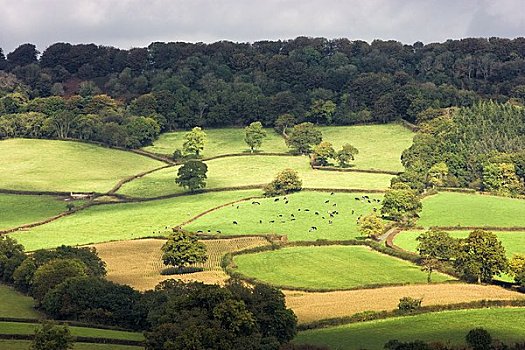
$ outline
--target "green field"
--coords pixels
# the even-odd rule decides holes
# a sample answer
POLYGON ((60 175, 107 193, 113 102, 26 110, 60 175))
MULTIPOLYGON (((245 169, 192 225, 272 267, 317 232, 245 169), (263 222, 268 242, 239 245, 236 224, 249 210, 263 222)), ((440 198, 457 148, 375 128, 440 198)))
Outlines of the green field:
POLYGON ((341 240, 352 239, 359 236, 356 223, 358 216, 372 212, 375 206, 378 210, 381 205, 373 200, 381 200, 381 195, 369 195, 371 203, 362 199, 363 194, 329 193, 303 191, 298 193, 287 196, 288 204, 282 196, 276 203, 274 198, 258 199, 260 206, 249 201, 222 208, 205 215, 184 227, 191 231, 195 231, 219 230, 224 234, 232 235, 243 234, 286 234, 291 241, 304 240, 314 240, 318 239, 341 240), (312 226, 318 227, 316 231, 310 231, 312 226), (330 217, 329 213, 335 211, 339 212, 330 217), (360 200, 355 200, 356 196, 360 200))
MULTIPOLYGON (((202 156, 206 158, 220 155, 237 153, 250 152, 249 148, 244 141, 245 132, 243 128, 223 128, 221 129, 204 129, 207 135, 207 141, 202 156)), ((145 147, 144 150, 156 153, 168 155, 172 155, 175 149, 182 149, 184 135, 188 131, 179 131, 161 134, 152 146, 145 147)), ((264 152, 273 152, 284 153, 290 151, 286 145, 283 137, 275 133, 273 129, 266 128, 267 136, 263 141, 262 147, 257 151, 264 152)))
POLYGON ((404 170, 400 160, 401 153, 411 145, 414 134, 400 124, 387 124, 383 125, 366 125, 354 126, 332 127, 324 127, 320 128, 323 134, 323 139, 332 143, 337 151, 343 144, 349 143, 356 147, 359 151, 354 163, 356 168, 365 169, 372 169, 396 171, 402 171, 404 170))
POLYGON ((18 240, 29 251, 41 248, 51 248, 63 245, 80 245, 117 240, 123 240, 156 235, 164 235, 170 232, 169 228, 179 224, 204 211, 224 203, 259 194, 259 191, 232 191, 185 196, 164 200, 146 202, 98 205, 52 222, 23 232, 15 232, 10 235, 18 240))
POLYGON ((20 226, 21 225, 40 221, 66 211, 66 202, 58 198, 51 196, 0 194, 0 230, 3 230, 20 226))
MULTIPOLYGON (((519 253, 524 254, 525 252, 525 232, 506 231, 508 232, 500 231, 492 231, 502 243, 505 248, 508 257, 511 257, 515 254, 519 253)), ((410 231, 404 231, 400 233, 395 237, 394 242, 396 245, 406 250, 416 252, 418 243, 416 239, 423 231, 412 230, 410 231)), ((471 231, 465 231, 449 231, 450 235, 455 238, 466 238, 471 231)))
MULTIPOLYGON (((273 285, 300 288, 310 288, 327 290, 334 289, 348 289, 373 285, 385 284, 426 283, 427 278, 426 273, 422 272, 419 267, 405 261, 376 252, 367 247, 359 246, 329 246, 311 247, 294 247, 258 253, 235 256, 234 261, 237 267, 237 271, 245 275, 273 285)), ((434 282, 441 282, 453 279, 447 275, 435 274, 434 282)))
POLYGON ((0 164, 0 188, 20 190, 43 191, 62 191, 105 192, 111 189, 119 180, 153 168, 160 167, 163 163, 129 152, 110 149, 84 143, 68 141, 16 139, 0 140, 0 153, 2 157, 0 164))
POLYGON ((449 343, 456 345, 464 344, 465 335, 473 328, 481 327, 489 331, 494 339, 498 339, 507 343, 518 342, 523 342, 525 337, 525 323, 518 321, 525 319, 525 308, 502 308, 500 309, 485 309, 450 311, 395 318, 351 324, 335 327, 300 332, 293 342, 328 346, 332 349, 347 350, 368 349, 373 350, 382 348, 387 341, 394 339, 402 341, 412 341, 418 339, 423 341, 449 343))
POLYGON ((0 317, 28 318, 39 318, 40 316, 38 312, 33 308, 34 302, 32 298, 17 292, 12 288, 2 284, 0 284, 0 317))
POLYGON ((439 226, 487 226, 510 227, 514 226, 525 227, 525 200, 485 195, 467 194, 447 192, 441 192, 441 193, 427 197, 423 201, 423 209, 417 224, 424 227, 439 226))
MULTIPOLYGON (((133 332, 102 329, 82 327, 70 326, 70 331, 73 336, 79 336, 97 338, 101 338, 118 339, 140 341, 144 340, 144 337, 142 333, 133 332)), ((39 325, 38 324, 11 322, 0 322, 0 334, 33 334, 35 330, 39 325)))
MULTIPOLYGON (((206 162, 208 166, 207 181, 207 188, 219 188, 250 185, 263 185, 272 181, 276 174, 286 168, 292 168, 298 172, 304 187, 327 188, 382 189, 388 188, 392 175, 349 172, 340 172, 312 170, 306 157, 291 156, 287 157, 281 156, 260 156, 248 157, 242 156, 217 159, 206 162)), ((147 175, 124 185, 117 193, 138 197, 152 197, 183 192, 184 190, 175 184, 178 168, 170 167, 147 175)))
MULTIPOLYGON (((106 344, 78 343, 74 343, 74 350, 139 350, 144 348, 142 347, 121 345, 106 344)), ((16 340, 0 340, 0 349, 5 350, 28 350, 30 345, 30 341, 16 340)))

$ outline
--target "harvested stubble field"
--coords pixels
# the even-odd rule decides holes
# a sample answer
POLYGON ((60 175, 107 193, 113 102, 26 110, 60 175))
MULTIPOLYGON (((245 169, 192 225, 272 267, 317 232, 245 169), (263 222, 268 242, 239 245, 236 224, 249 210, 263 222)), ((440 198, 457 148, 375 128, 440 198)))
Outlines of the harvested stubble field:
POLYGON ((372 212, 374 208, 379 209, 382 194, 344 193, 313 192, 303 191, 285 197, 271 198, 264 198, 231 205, 209 213, 184 226, 185 229, 195 232, 200 231, 205 232, 219 230, 224 234, 230 235, 247 234, 273 234, 286 235, 290 241, 306 240, 311 241, 319 239, 338 240, 348 240, 359 236, 356 222, 358 217, 372 212), (362 199, 366 195, 370 199, 362 199), (314 226, 317 230, 311 230, 314 226))
POLYGON ((424 227, 439 226, 466 226, 470 227, 474 226, 478 227, 482 226, 503 227, 525 227, 525 200, 487 195, 446 192, 440 192, 438 194, 426 197, 423 201, 423 209, 417 224, 424 227))
MULTIPOLYGON (((388 189, 392 175, 351 172, 342 172, 315 170, 310 167, 308 158, 304 156, 241 156, 216 159, 205 162, 208 167, 206 188, 221 188, 252 185, 264 185, 272 181, 276 174, 286 168, 291 168, 297 171, 304 187, 319 188, 330 188, 343 189, 347 188, 360 189, 388 189)), ((148 198, 184 192, 185 190, 174 183, 179 167, 175 166, 153 172, 126 184, 117 193, 135 197, 148 198)))
MULTIPOLYGON (((54 216, 66 211, 66 203, 63 199, 51 196, 41 195, 26 195, 4 194, 0 194, 0 230, 4 230, 17 227, 24 224, 28 224, 40 221, 54 216)), ((84 202, 72 202, 76 205, 80 205, 84 202)))
POLYGON ((206 245, 208 253, 208 262, 194 266, 202 267, 204 271, 181 275, 161 275, 161 271, 166 268, 161 259, 161 247, 166 241, 161 239, 145 239, 104 243, 95 245, 100 257, 107 263, 107 278, 115 282, 129 285, 139 290, 146 290, 151 289, 160 282, 168 278, 199 281, 206 283, 223 283, 228 277, 221 268, 220 264, 222 258, 226 253, 268 245, 268 241, 262 237, 237 237, 239 238, 225 239, 203 240, 206 245))
POLYGON ((522 341, 525 333, 525 323, 517 321, 525 319, 525 308, 496 308, 494 309, 480 309, 448 311, 401 317, 357 323, 334 327, 311 330, 299 333, 293 342, 328 346, 332 349, 347 350, 367 349, 374 350, 383 349, 386 342, 393 339, 401 341, 413 341, 418 339, 423 341, 449 343, 455 345, 464 344, 466 334, 473 328, 481 327, 489 331, 494 339, 503 339, 508 343, 522 341))
MULTIPOLYGON (((77 350, 138 350, 145 349, 142 347, 122 345, 106 344, 101 344, 83 343, 75 342, 74 349, 77 350)), ((22 340, 0 340, 0 349, 5 350, 29 350, 31 342, 22 340)))
POLYGON ((129 152, 111 149, 85 143, 69 141, 22 139, 9 139, 0 142, 0 154, 2 154, 2 161, 0 165, 0 188, 18 190, 43 191, 57 191, 104 192, 108 191, 120 180, 139 173, 165 165, 165 164, 155 160, 129 152))
MULTIPOLYGON (((239 255, 234 257, 234 261, 237 267, 236 271, 242 274, 276 286, 284 286, 288 288, 304 288, 324 290, 349 289, 377 285, 426 283, 427 275, 417 266, 406 261, 382 254, 363 246, 308 246, 304 247, 293 247, 259 253, 239 255)), ((452 277, 438 273, 433 273, 433 281, 440 282, 453 279, 452 277)))
POLYGON ((231 191, 227 192, 207 193, 179 197, 170 199, 144 202, 96 205, 44 225, 32 228, 25 231, 17 231, 10 235, 18 240, 29 251, 44 248, 52 248, 62 245, 82 245, 113 241, 134 239, 144 237, 167 235, 171 232, 171 227, 178 225, 202 212, 220 205, 260 194, 260 191, 231 191))
MULTIPOLYGON (((245 132, 243 128, 222 128, 220 129, 204 129, 207 135, 207 139, 202 157, 206 158, 213 157, 220 155, 249 152, 251 151, 244 141, 245 132)), ((184 134, 188 131, 178 131, 161 134, 154 144, 142 149, 152 152, 171 156, 176 149, 182 149, 184 134)), ((289 150, 285 143, 284 137, 275 133, 274 129, 266 128, 267 136, 263 141, 262 147, 257 151, 261 152, 284 153, 289 150)))
POLYGON ((507 290, 498 286, 457 283, 446 283, 444 284, 426 284, 385 287, 373 289, 364 289, 348 291, 316 292, 285 291, 287 306, 293 309, 298 317, 299 323, 307 323, 330 318, 345 317, 367 311, 388 311, 396 309, 400 298, 407 296, 415 298, 422 298, 424 306, 454 304, 466 302, 485 300, 507 300, 524 299, 525 295, 520 293, 507 290))

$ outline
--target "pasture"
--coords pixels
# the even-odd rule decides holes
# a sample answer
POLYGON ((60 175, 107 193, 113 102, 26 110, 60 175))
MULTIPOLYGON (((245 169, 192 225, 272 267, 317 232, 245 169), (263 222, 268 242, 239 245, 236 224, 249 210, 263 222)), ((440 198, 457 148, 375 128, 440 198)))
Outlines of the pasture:
MULTIPOLYGON (((259 253, 234 256, 234 262, 237 267, 236 271, 245 275, 276 286, 284 286, 288 288, 307 288, 323 290, 359 288, 376 285, 422 283, 426 283, 426 273, 422 272, 419 267, 408 262, 378 253, 365 246, 324 246, 318 247, 309 246, 305 247, 293 247, 259 253)), ((442 282, 453 278, 439 273, 432 276, 435 282, 442 282)))
POLYGON ((33 308, 34 304, 34 300, 30 297, 22 294, 16 291, 12 288, 6 285, 0 284, 0 317, 29 318, 39 318, 40 314, 33 308))
POLYGON ((407 296, 422 299, 424 306, 453 304, 485 300, 513 300, 525 298, 524 294, 492 285, 480 285, 455 282, 456 283, 432 284, 423 284, 399 286, 393 286, 371 289, 364 289, 344 291, 320 292, 285 291, 287 306, 293 309, 298 318, 299 323, 307 323, 330 318, 345 317, 368 311, 389 311, 398 308, 399 299, 407 296))
POLYGON ((208 260, 203 264, 194 265, 203 268, 203 271, 181 275, 161 275, 161 271, 167 267, 162 263, 161 247, 166 241, 162 239, 145 239, 104 243, 94 245, 99 255, 107 264, 107 278, 117 283, 125 284, 139 290, 153 289, 160 282, 169 278, 199 281, 212 284, 224 282, 228 277, 224 272, 220 265, 222 257, 227 253, 270 244, 267 240, 261 237, 240 237, 236 238, 226 239, 203 240, 207 248, 208 260))
POLYGON ((163 200, 143 202, 96 205, 49 223, 23 231, 18 231, 10 234, 29 251, 44 248, 52 248, 62 245, 82 245, 119 240, 126 240, 147 237, 168 235, 173 227, 208 209, 213 208, 222 204, 259 194, 259 191, 231 191, 229 192, 207 193, 179 197, 163 200))
MULTIPOLYGON (((297 171, 304 187, 316 188, 353 189, 388 189, 392 175, 351 172, 342 172, 314 170, 310 167, 308 158, 304 156, 238 156, 211 160, 206 162, 208 167, 206 188, 222 188, 251 185, 264 185, 272 181, 277 173, 286 168, 291 168, 297 171)), ((184 189, 174 183, 177 176, 178 167, 170 167, 149 174, 126 184, 117 193, 135 197, 153 197, 184 192, 184 189)))
MULTIPOLYGON (((492 231, 502 243, 509 258, 518 253, 525 254, 525 232, 507 231, 492 231)), ((394 238, 394 244, 403 249, 414 252, 417 252, 417 247, 418 243, 416 239, 419 235, 426 231, 414 230, 402 231, 394 238)), ((451 236, 455 238, 466 238, 471 231, 462 230, 460 231, 448 231, 451 236)))
MULTIPOLYGON (((222 128, 220 129, 203 129, 207 135, 207 139, 202 156, 206 158, 227 154, 242 153, 248 153, 251 151, 244 141, 245 132, 243 128, 222 128)), ((151 146, 144 147, 143 149, 150 152, 167 155, 171 156, 176 149, 181 149, 184 141, 183 137, 188 131, 176 131, 162 134, 151 146)), ((289 151, 286 145, 283 137, 270 128, 266 128, 267 136, 263 141, 261 149, 257 150, 259 152, 285 153, 289 151)))
POLYGON ((299 333, 293 342, 328 346, 332 349, 345 350, 370 349, 370 350, 381 349, 387 341, 394 339, 401 341, 412 341, 418 339, 423 341, 449 343, 455 345, 464 344, 465 335, 473 328, 481 327, 489 331, 494 339, 503 340, 507 343, 522 341, 525 330, 525 323, 516 321, 525 319, 525 308, 497 308, 495 309, 481 309, 450 311, 432 313, 350 324, 341 326, 305 331, 299 333))
MULTIPOLYGON (((0 194, 0 230, 4 230, 22 225, 40 221, 54 216, 66 211, 66 203, 63 199, 51 196, 0 194)), ((81 206, 82 202, 72 202, 81 206)))
POLYGON ((423 200, 423 209, 417 224, 424 227, 439 226, 477 226, 510 227, 514 226, 525 227, 525 200, 503 197, 475 194, 468 194, 448 192, 443 192, 427 197, 423 200))
MULTIPOLYGON (((143 347, 131 346, 124 345, 104 344, 83 343, 75 342, 74 347, 75 350, 137 350, 144 349, 143 347)), ((31 341, 17 340, 0 340, 0 348, 3 350, 28 350, 30 346, 31 341)))
POLYGON ((49 140, 9 139, 0 142, 0 154, 2 154, 0 188, 16 190, 78 192, 107 192, 121 179, 164 165, 158 161, 129 152, 111 149, 80 142, 49 140))
POLYGON ((358 217, 372 212, 374 208, 380 209, 381 194, 368 195, 370 201, 363 199, 364 193, 338 193, 302 191, 285 197, 271 198, 264 198, 237 203, 209 213, 184 226, 185 229, 195 232, 201 231, 205 233, 218 230, 223 234, 229 235, 250 234, 272 234, 287 235, 290 241, 305 240, 312 241, 317 239, 340 240, 346 240, 355 238, 359 236, 356 222, 358 217))
POLYGON ((340 149, 344 143, 349 143, 356 147, 359 151, 354 164, 357 169, 370 169, 396 171, 403 171, 403 167, 400 160, 401 153, 411 146, 414 133, 401 125, 396 123, 391 124, 373 125, 341 126, 320 127, 323 135, 323 140, 331 142, 336 150, 340 149))

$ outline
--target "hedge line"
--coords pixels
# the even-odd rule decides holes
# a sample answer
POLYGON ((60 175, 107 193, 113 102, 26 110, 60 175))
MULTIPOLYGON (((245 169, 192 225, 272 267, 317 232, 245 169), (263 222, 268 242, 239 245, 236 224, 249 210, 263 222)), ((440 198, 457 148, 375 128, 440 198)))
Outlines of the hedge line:
POLYGON ((525 307, 525 300, 481 300, 477 301, 467 302, 462 303, 424 306, 409 313, 403 312, 399 310, 387 311, 378 311, 380 312, 370 311, 354 314, 355 315, 336 318, 326 319, 298 325, 298 330, 301 331, 312 329, 324 328, 354 323, 390 318, 402 316, 412 316, 435 312, 472 309, 494 308, 501 307, 525 307))
MULTIPOLYGON (((132 340, 121 339, 103 338, 95 337, 73 336, 73 340, 74 342, 94 344, 110 344, 117 345, 140 346, 144 346, 144 342, 140 341, 132 340)), ((30 334, 4 334, 0 333, 0 339, 5 340, 33 340, 34 335, 30 334)))
POLYGON ((366 169, 346 168, 342 168, 330 166, 321 166, 313 165, 311 164, 312 169, 323 171, 347 172, 369 173, 375 174, 379 174, 398 175, 402 172, 384 170, 372 169, 366 169))

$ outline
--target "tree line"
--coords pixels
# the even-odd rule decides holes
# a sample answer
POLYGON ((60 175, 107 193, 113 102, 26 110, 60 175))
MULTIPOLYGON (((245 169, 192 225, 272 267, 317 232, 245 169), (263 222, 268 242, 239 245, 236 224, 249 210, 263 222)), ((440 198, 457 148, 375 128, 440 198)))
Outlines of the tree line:
POLYGON ((212 44, 175 42, 155 42, 146 47, 127 50, 90 44, 55 43, 44 50, 40 56, 34 44, 25 43, 6 55, 0 50, 0 89, 3 95, 19 90, 28 98, 77 95, 90 96, 105 94, 123 102, 135 115, 162 119, 161 129, 189 128, 198 125, 206 127, 245 125, 257 120, 272 126, 280 115, 289 113, 300 120, 322 124, 344 125, 374 122, 384 123, 401 117, 414 122, 419 113, 431 107, 469 106, 481 98, 490 98, 503 102, 511 99, 523 102, 525 91, 523 76, 525 69, 525 38, 468 38, 424 45, 420 42, 409 45, 394 41, 375 40, 370 43, 358 40, 299 37, 291 40, 261 41, 250 43, 216 42, 212 44))

